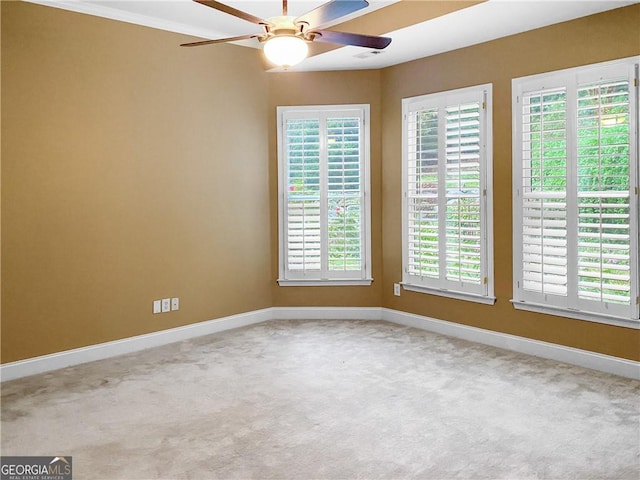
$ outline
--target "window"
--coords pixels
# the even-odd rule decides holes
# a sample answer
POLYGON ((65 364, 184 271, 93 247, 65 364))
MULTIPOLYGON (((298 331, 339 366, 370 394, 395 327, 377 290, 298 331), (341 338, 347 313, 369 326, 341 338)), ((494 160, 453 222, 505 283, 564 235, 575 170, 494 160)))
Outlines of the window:
POLYGON ((428 293, 492 304, 495 300, 493 292, 492 231, 491 214, 491 85, 474 87, 404 99, 403 106, 403 288, 428 293))
POLYGON ((513 135, 514 213, 514 305, 519 308, 602 322, 638 327, 638 125, 637 66, 639 57, 513 80, 514 131, 513 135))
POLYGON ((279 250, 280 256, 279 285, 367 285, 371 283, 369 182, 369 105, 345 105, 336 106, 278 107, 279 205, 279 250))

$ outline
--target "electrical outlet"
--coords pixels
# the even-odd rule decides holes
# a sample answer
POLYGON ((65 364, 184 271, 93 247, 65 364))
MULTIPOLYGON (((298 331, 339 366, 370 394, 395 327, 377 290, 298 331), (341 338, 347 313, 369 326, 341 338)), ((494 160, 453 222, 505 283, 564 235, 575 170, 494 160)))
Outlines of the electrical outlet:
POLYGON ((170 305, 171 299, 169 298, 161 299, 162 313, 169 312, 170 310, 170 305))
POLYGON ((156 314, 161 313, 161 300, 154 300, 153 303, 153 314, 156 314))
POLYGON ((399 283, 395 283, 394 286, 394 295, 396 296, 400 296, 401 294, 401 287, 399 283))
POLYGON ((179 310, 179 298, 177 297, 173 297, 175 298, 171 298, 171 310, 174 311, 179 310))

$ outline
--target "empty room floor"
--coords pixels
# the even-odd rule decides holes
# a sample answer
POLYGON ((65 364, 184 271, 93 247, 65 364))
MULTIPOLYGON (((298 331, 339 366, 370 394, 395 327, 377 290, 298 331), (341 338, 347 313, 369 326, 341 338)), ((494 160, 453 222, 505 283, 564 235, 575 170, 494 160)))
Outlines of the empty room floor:
POLYGON ((638 479, 640 475, 640 382, 561 363, 515 353, 380 321, 273 321, 2 384, 2 455, 72 455, 74 479, 212 479, 216 478, 341 479, 409 478, 432 479, 464 478, 519 479, 638 479))

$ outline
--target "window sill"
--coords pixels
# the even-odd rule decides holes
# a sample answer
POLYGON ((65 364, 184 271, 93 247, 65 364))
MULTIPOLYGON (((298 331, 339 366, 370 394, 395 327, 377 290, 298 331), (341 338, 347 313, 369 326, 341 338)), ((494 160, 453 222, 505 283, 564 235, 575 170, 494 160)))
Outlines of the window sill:
POLYGON ((640 321, 629 319, 575 310, 569 310, 562 308, 541 304, 516 300, 511 300, 515 309, 522 310, 551 315, 599 323, 636 329, 640 329, 640 321))
POLYGON ((305 287, 314 286, 367 286, 372 284, 373 279, 366 279, 362 280, 354 279, 342 279, 320 280, 316 279, 312 280, 305 280, 299 279, 295 280, 279 279, 277 281, 280 286, 307 286, 305 287))
POLYGON ((468 301, 484 304, 491 305, 495 304, 496 300, 496 297, 490 296, 486 296, 448 290, 435 289, 417 285, 405 283, 401 283, 404 290, 433 295, 468 301))

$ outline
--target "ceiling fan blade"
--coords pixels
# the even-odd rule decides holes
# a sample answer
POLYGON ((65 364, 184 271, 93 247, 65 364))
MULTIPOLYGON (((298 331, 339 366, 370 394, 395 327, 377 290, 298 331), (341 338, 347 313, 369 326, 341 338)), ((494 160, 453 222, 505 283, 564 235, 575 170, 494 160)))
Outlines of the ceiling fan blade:
POLYGON ((247 35, 232 37, 202 41, 190 43, 181 44, 180 46, 185 47, 191 47, 205 45, 220 43, 231 42, 253 38, 259 36, 254 34, 249 34, 251 35, 247 35))
POLYGON ((319 27, 343 16, 350 14, 366 7, 370 4, 365 0, 332 0, 301 16, 295 19, 295 23, 302 22, 306 23, 314 28, 319 27))
POLYGON ((252 23, 260 25, 267 24, 270 23, 260 18, 214 0, 194 0, 195 2, 215 9, 252 23))
POLYGON ((314 38, 314 42, 334 43, 339 44, 357 46, 378 49, 384 49, 391 43, 392 39, 388 37, 374 36, 325 30, 312 30, 309 35, 320 34, 314 38))

